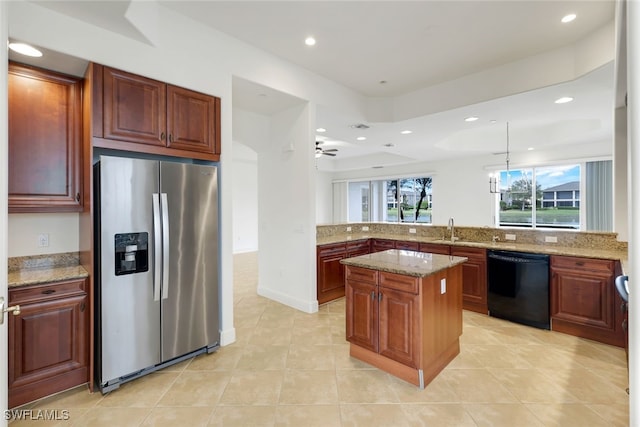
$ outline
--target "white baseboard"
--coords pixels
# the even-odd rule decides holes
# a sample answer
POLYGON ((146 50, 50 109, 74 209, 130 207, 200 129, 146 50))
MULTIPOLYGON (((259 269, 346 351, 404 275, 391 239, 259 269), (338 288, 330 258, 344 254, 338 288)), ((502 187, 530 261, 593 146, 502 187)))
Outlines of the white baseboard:
POLYGON ((257 294, 273 300, 307 313, 316 313, 318 310, 318 304, 317 300, 310 301, 297 298, 291 296, 268 288, 262 287, 259 285, 257 289, 257 294))
POLYGON ((236 340, 236 333, 235 328, 230 328, 232 329, 222 330, 220 333, 220 344, 221 346, 225 346, 234 343, 236 340))

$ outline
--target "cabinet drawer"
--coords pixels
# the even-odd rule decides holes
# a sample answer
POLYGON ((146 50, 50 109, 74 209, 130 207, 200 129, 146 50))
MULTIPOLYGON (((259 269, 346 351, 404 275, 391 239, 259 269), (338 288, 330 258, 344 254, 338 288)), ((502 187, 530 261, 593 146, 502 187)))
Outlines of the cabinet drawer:
POLYGON ((418 293, 418 286, 419 278, 415 277, 408 276, 385 272, 380 272, 380 286, 401 291, 408 292, 416 294, 418 293))
POLYGON ((317 255, 320 257, 324 257, 337 254, 344 254, 346 250, 346 245, 343 243, 337 243, 339 244, 334 244, 322 245, 317 247, 317 255))
POLYGON ((15 289, 9 289, 9 304, 23 304, 39 302, 77 295, 81 295, 85 294, 85 279, 79 279, 45 284, 28 286, 15 289))
POLYGON ((350 254, 357 253, 361 254, 368 253, 370 247, 369 240, 363 240, 359 241, 347 242, 346 247, 347 253, 350 254))
POLYGON ((554 267, 566 268, 574 270, 588 270, 596 272, 608 273, 614 273, 615 261, 577 257, 561 256, 551 256, 551 266, 554 267))
POLYGON ((368 283, 377 284, 378 275, 378 271, 359 267, 347 266, 346 269, 346 280, 353 280, 368 283))
POLYGON ((454 256, 458 256, 470 258, 468 259, 473 260, 484 262, 486 262, 486 249, 482 248, 457 247, 456 247, 451 247, 450 254, 454 256))
POLYGON ((419 249, 419 243, 417 242, 402 241, 398 241, 395 245, 396 249, 403 250, 407 250, 418 251, 419 249))
POLYGON ((449 245, 442 244, 420 243, 419 250, 422 252, 438 254, 449 255, 451 250, 449 245))

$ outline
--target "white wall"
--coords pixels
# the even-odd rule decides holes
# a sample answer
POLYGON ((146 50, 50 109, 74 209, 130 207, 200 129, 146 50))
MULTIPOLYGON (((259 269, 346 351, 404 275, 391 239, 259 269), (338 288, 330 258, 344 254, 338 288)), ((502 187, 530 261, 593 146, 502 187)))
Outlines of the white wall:
POLYGON ((315 312, 318 308, 316 296, 315 233, 315 212, 316 206, 314 152, 315 107, 308 104, 287 109, 270 117, 268 144, 258 151, 258 178, 260 183, 259 200, 259 276, 258 293, 306 312, 315 312))
POLYGON ((48 213, 46 214, 10 214, 8 218, 8 241, 12 243, 9 246, 9 257, 49 254, 78 251, 79 235, 78 213, 48 213), (49 235, 49 247, 38 247, 38 236, 41 232, 49 235))
POLYGON ((233 221, 233 252, 238 253, 258 251, 258 190, 257 167, 257 153, 247 146, 239 142, 233 142, 233 172, 232 195, 233 205, 232 209, 233 221))
POLYGON ((316 224, 331 224, 333 215, 332 206, 332 195, 333 191, 332 186, 332 174, 327 172, 316 170, 316 224))
MULTIPOLYGON (((337 172, 332 173, 334 180, 358 180, 374 178, 378 179, 422 175, 433 175, 433 224, 446 225, 449 217, 453 217, 457 226, 494 226, 494 197, 489 193, 488 178, 489 172, 506 167, 504 155, 494 156, 489 155, 435 162, 423 162, 407 165, 373 170, 370 168, 361 170, 337 172)), ((563 150, 511 153, 511 168, 535 165, 552 164, 556 162, 611 157, 611 141, 569 147, 563 150)))

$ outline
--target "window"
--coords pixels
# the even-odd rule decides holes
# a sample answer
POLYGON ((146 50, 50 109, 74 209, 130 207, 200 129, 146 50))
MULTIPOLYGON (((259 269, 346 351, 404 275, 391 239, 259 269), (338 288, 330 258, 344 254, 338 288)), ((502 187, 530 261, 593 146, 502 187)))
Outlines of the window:
POLYGON ((498 220, 500 226, 534 227, 580 229, 580 192, 581 178, 580 165, 569 165, 542 167, 504 171, 500 171, 500 209, 498 220))
POLYGON ((353 222, 365 222, 370 221, 383 222, 432 223, 432 177, 423 177, 421 178, 405 178, 369 181, 348 182, 348 221, 353 222))

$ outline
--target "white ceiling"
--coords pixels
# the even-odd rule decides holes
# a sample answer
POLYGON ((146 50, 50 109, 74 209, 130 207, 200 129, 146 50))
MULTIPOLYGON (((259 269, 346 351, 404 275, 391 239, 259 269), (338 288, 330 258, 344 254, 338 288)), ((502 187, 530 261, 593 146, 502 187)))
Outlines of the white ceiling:
MULTIPOLYGON (((157 0, 160 4, 211 27, 301 66, 370 98, 391 98, 575 43, 613 20, 615 0, 599 1, 593 0, 409 1, 173 1, 157 0), (571 11, 579 16, 571 24, 561 24, 559 19, 571 11), (302 43, 309 34, 317 38, 317 46, 309 47, 302 43)), ((368 166, 389 165, 505 151, 506 121, 510 123, 510 141, 512 151, 606 140, 611 138, 614 96, 612 63, 575 81, 396 123, 367 123, 372 127, 362 132, 349 126, 360 121, 318 105, 317 124, 328 131, 318 135, 326 148, 339 148, 338 156, 331 159, 324 157, 319 165, 338 170, 351 168, 355 157, 368 166), (571 104, 557 105, 552 101, 568 93, 576 99, 571 104), (471 114, 482 118, 469 124, 461 119, 471 114), (409 136, 399 134, 406 129, 413 131, 409 136), (356 141, 357 136, 366 136, 366 141, 356 141)), ((124 16, 130 1, 36 1, 40 5, 140 41, 145 39, 124 16)), ((243 79, 233 78, 233 106, 264 114, 268 114, 304 101, 243 79)))

